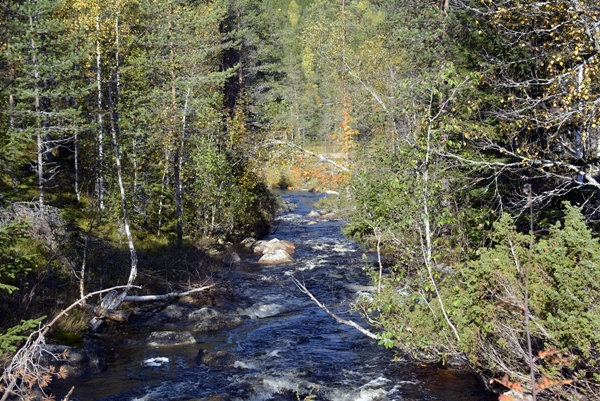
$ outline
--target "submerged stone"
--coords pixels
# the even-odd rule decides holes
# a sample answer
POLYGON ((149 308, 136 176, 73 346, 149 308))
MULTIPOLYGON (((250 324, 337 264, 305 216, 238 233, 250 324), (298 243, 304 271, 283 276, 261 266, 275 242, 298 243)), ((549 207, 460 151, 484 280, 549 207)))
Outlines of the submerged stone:
POLYGON ((147 341, 149 346, 163 347, 164 346, 176 346, 194 344, 196 343, 196 340, 190 332, 186 331, 179 332, 171 331, 158 331, 150 334, 147 341))
POLYGON ((59 372, 61 368, 66 378, 82 377, 101 372, 106 369, 107 365, 106 358, 101 346, 94 342, 86 342, 84 348, 61 345, 49 344, 43 345, 40 351, 38 363, 42 366, 54 369, 55 372, 59 372))
POLYGON ((251 318, 264 318, 274 316, 279 314, 285 312, 286 308, 284 306, 276 304, 255 304, 249 308, 248 308, 243 312, 251 318))
POLYGON ((206 332, 233 328, 243 324, 244 320, 242 317, 238 316, 226 315, 213 308, 205 307, 201 309, 190 313, 188 317, 190 321, 197 321, 193 331, 200 332, 206 332))
POLYGON ((235 252, 234 251, 229 253, 224 257, 222 261, 224 265, 232 265, 241 263, 241 259, 239 255, 235 252))
POLYGON ((235 357, 228 352, 222 351, 220 350, 216 352, 208 352, 202 348, 196 357, 196 363, 201 364, 207 365, 212 367, 216 367, 232 365, 235 361, 235 357))

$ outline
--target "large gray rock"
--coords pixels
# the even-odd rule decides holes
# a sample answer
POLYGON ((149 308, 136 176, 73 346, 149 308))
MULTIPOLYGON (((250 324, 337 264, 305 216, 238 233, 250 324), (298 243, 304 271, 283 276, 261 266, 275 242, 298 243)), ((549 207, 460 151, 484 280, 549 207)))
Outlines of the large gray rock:
POLYGON ((101 372, 106 369, 107 365, 106 358, 102 348, 98 343, 92 342, 84 342, 85 348, 79 348, 70 346, 50 344, 45 344, 40 352, 38 363, 42 366, 49 368, 52 367, 56 373, 62 368, 68 378, 82 377, 101 372))
POLYGON ((275 251, 269 252, 265 254, 259 259, 258 264, 273 265, 288 264, 296 262, 285 250, 281 249, 276 249, 275 251))
POLYGON ((176 346, 195 344, 196 340, 190 332, 186 331, 179 332, 171 331, 158 331, 150 334, 147 340, 149 346, 163 347, 176 346))
POLYGON ((176 325, 185 320, 188 314, 196 308, 195 306, 181 303, 172 303, 166 305, 164 304, 144 305, 135 309, 134 316, 136 323, 146 326, 160 327, 171 324, 172 325, 176 325))
POLYGON ((233 328, 243 324, 244 320, 242 317, 238 316, 226 315, 213 308, 205 307, 193 312, 188 315, 189 320, 193 322, 197 322, 194 328, 194 331, 201 332, 206 332, 233 328))

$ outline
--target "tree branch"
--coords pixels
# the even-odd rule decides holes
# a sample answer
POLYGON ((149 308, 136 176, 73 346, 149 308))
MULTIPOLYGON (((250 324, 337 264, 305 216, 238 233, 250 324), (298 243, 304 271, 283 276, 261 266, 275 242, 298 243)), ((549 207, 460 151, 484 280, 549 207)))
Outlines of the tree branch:
POLYGON ((378 339, 377 335, 362 327, 356 323, 352 321, 343 319, 339 317, 332 312, 325 306, 314 297, 312 293, 298 280, 292 276, 292 280, 300 290, 302 292, 308 295, 317 305, 338 322, 340 323, 356 329, 368 337, 376 340, 378 339))
POLYGON ((347 168, 320 154, 318 154, 302 147, 291 142, 279 140, 271 140, 261 145, 261 147, 265 147, 279 145, 283 145, 297 149, 307 154, 317 158, 323 162, 326 162, 341 170, 347 172, 351 171, 347 168))
POLYGON ((214 287, 214 284, 194 289, 185 292, 175 293, 176 292, 159 295, 132 296, 126 296, 123 300, 123 302, 137 302, 158 301, 182 297, 214 287))

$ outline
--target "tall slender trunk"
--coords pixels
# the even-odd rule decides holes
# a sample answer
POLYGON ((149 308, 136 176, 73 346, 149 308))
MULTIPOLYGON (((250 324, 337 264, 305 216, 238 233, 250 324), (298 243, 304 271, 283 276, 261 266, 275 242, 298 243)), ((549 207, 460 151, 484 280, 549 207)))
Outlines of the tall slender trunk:
MULTIPOLYGON (((137 203, 136 201, 137 197, 138 177, 138 171, 137 148, 137 141, 134 137, 132 140, 132 154, 133 176, 133 199, 132 203, 137 203)), ((134 209, 135 211, 135 206, 134 209)))
POLYGON ((342 95, 343 117, 343 128, 344 132, 342 134, 343 147, 345 148, 344 156, 347 164, 349 161, 349 151, 351 144, 350 145, 351 138, 347 136, 349 127, 350 119, 349 102, 347 92, 347 78, 345 50, 346 50, 346 27, 345 4, 345 0, 342 0, 341 18, 342 28, 342 47, 341 51, 342 63, 342 95))
MULTIPOLYGON (((15 125, 15 117, 14 119, 15 103, 14 94, 10 92, 9 97, 9 128, 14 131, 15 125)), ((9 68, 9 82, 10 82, 14 81, 15 77, 15 72, 14 67, 12 64, 9 68)))
POLYGON ((78 133, 79 132, 75 131, 74 136, 74 160, 75 182, 75 192, 77 200, 79 203, 81 200, 81 193, 79 186, 79 152, 78 145, 79 147, 78 138, 78 133))
POLYGON ((168 144, 165 150, 165 167, 163 171, 163 174, 161 182, 161 189, 159 201, 158 216, 158 223, 157 236, 159 237, 161 236, 162 222, 162 214, 164 199, 164 194, 166 183, 167 176, 169 168, 169 159, 168 144))
MULTIPOLYGON (((187 119, 186 117, 188 108, 190 93, 191 95, 191 88, 188 88, 185 99, 182 120, 182 129, 179 147, 180 149, 179 166, 180 176, 182 171, 183 157, 180 155, 183 153, 184 145, 186 134, 186 125, 187 119)), ((183 195, 183 179, 179 179, 179 190, 182 197, 183 195)), ((184 211, 183 207, 183 203, 181 201, 181 212, 183 216, 184 211)))
MULTIPOLYGON (((75 172, 74 184, 76 197, 78 202, 82 201, 81 200, 79 184, 79 151, 78 134, 77 123, 76 118, 74 118, 72 124, 73 129, 74 133, 74 174, 75 172)), ((74 100, 74 105, 77 109, 77 100, 74 100)))
MULTIPOLYGON (((37 171, 38 179, 39 201, 40 212, 43 212, 44 206, 44 162, 43 158, 44 154, 44 146, 43 135, 40 127, 38 127, 36 138, 37 150, 37 171)), ((33 75, 34 73, 35 113, 37 118, 40 114, 40 106, 39 83, 40 76, 39 73, 39 67, 37 63, 37 50, 33 36, 30 40, 30 45, 32 53, 33 75)), ((33 16, 29 14, 29 23, 32 34, 33 34, 34 30, 33 16)))
POLYGON ((100 26, 99 22, 100 16, 96 16, 96 65, 97 103, 97 105, 98 137, 97 135, 98 145, 98 171, 97 186, 98 206, 100 210, 104 210, 104 202, 103 198, 104 192, 104 150, 103 146, 104 138, 102 108, 102 92, 101 69, 101 57, 100 34, 100 26))
MULTIPOLYGON (((424 170, 422 174, 423 190, 423 213, 422 218, 424 229, 425 244, 423 244, 423 235, 421 235, 421 243, 423 258, 429 278, 437 297, 443 315, 447 323, 454 333, 457 342, 460 342, 460 337, 456 328, 450 319, 447 313, 436 282, 433 273, 433 248, 432 235, 430 223, 431 219, 428 206, 429 198, 429 173, 430 159, 432 151, 431 147, 432 125, 435 119, 440 116, 442 108, 437 115, 429 118, 427 129, 424 170)), ((431 111, 431 102, 429 108, 431 111)))
MULTIPOLYGON (((115 57, 116 65, 115 74, 116 92, 115 101, 118 105, 120 98, 120 45, 119 22, 119 13, 117 12, 115 16, 115 57)), ((120 123, 120 114, 118 112, 117 118, 120 123)))
MULTIPOLYGON (((239 66, 238 71, 238 78, 239 92, 237 93, 240 93, 242 89, 244 77, 243 75, 243 71, 244 67, 242 55, 243 45, 243 40, 241 40, 239 45, 238 48, 239 66)), ((239 8, 238 7, 237 16, 237 29, 239 33, 241 30, 241 12, 239 8)))
MULTIPOLYGON (((582 134, 582 129, 580 126, 575 128, 575 145, 576 157, 578 161, 584 158, 584 134, 582 134)), ((578 94, 582 92, 583 80, 584 76, 583 71, 583 65, 580 65, 577 69, 577 90, 578 94)), ((583 172, 579 172, 575 181, 579 184, 584 184, 584 176, 583 172)), ((585 106, 583 104, 580 100, 579 106, 580 110, 585 106)))
MULTIPOLYGON (((137 258, 136 251, 130 227, 130 222, 126 194, 123 181, 123 177, 120 157, 117 139, 118 125, 120 121, 120 117, 115 110, 115 100, 118 101, 120 86, 120 70, 119 49, 118 12, 115 19, 115 38, 116 46, 115 57, 116 61, 115 70, 115 78, 116 96, 114 100, 111 87, 108 88, 109 100, 110 125, 111 129, 112 143, 114 152, 117 171, 117 177, 120 191, 123 214, 125 232, 127 237, 128 245, 130 251, 131 263, 130 273, 127 284, 132 285, 137 275, 137 258)), ((123 294, 128 293, 126 288, 123 294)))
POLYGON ((117 172, 117 176, 120 192, 124 223, 131 259, 131 266, 130 273, 127 284, 131 286, 137 275, 137 256, 132 234, 131 235, 130 224, 126 195, 123 181, 123 177, 120 157, 117 139, 117 128, 115 120, 117 119, 115 115, 111 88, 110 85, 108 89, 109 97, 109 108, 112 142, 115 158, 117 172))
MULTIPOLYGON (((171 125, 172 137, 174 146, 173 153, 173 169, 175 184, 175 200, 177 224, 177 246, 182 247, 182 201, 180 161, 180 139, 177 121, 177 107, 176 98, 177 94, 175 82, 176 81, 175 62, 175 55, 173 33, 173 25, 170 17, 168 24, 169 38, 170 65, 171 83, 171 110, 172 108, 171 125)), ((172 16, 172 8, 169 15, 172 16)))

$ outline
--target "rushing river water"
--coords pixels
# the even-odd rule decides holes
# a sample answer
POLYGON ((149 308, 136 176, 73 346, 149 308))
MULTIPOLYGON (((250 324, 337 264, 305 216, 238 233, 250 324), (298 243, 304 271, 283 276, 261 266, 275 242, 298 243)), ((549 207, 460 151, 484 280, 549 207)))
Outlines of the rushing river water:
POLYGON ((394 362, 395 351, 384 349, 355 329, 337 323, 295 287, 290 277, 297 277, 320 300, 345 318, 360 321, 359 317, 348 315, 349 304, 360 292, 372 290, 362 270, 364 266, 359 247, 340 233, 342 222, 336 221, 308 225, 309 219, 305 217, 320 195, 303 192, 281 192, 283 198, 297 205, 295 211, 280 216, 270 237, 289 240, 296 244, 295 264, 272 267, 261 266, 256 263, 258 256, 244 253, 241 266, 222 275, 246 301, 245 309, 268 310, 274 316, 249 318, 238 328, 209 333, 195 333, 198 344, 168 348, 152 348, 144 345, 149 333, 156 330, 191 329, 171 325, 167 328, 140 324, 135 318, 105 345, 108 353, 108 370, 88 379, 56 386, 57 400, 72 383, 76 387, 71 399, 81 401, 102 400, 144 401, 190 400, 227 393, 231 400, 303 400, 310 394, 315 396, 314 400, 350 401, 369 400, 496 400, 472 374, 438 367, 420 367, 407 362, 394 362), (224 351, 233 358, 228 364, 211 366, 198 363, 196 356, 201 349, 212 353, 224 351))

